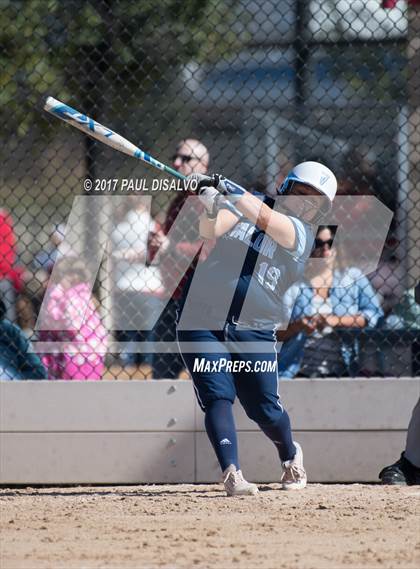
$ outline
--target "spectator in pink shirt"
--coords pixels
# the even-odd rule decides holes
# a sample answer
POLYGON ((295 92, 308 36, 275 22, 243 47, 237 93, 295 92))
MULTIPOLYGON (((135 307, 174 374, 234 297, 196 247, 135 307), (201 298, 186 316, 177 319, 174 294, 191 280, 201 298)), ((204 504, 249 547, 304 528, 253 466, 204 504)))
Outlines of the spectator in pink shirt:
POLYGON ((48 370, 49 379, 97 380, 101 379, 104 368, 104 363, 106 343, 106 332, 91 294, 88 276, 84 263, 74 258, 68 257, 58 262, 57 270, 58 274, 58 282, 47 290, 45 317, 43 321, 43 328, 48 330, 40 332, 40 340, 50 342, 60 342, 57 352, 45 354, 42 359, 45 366, 48 370))

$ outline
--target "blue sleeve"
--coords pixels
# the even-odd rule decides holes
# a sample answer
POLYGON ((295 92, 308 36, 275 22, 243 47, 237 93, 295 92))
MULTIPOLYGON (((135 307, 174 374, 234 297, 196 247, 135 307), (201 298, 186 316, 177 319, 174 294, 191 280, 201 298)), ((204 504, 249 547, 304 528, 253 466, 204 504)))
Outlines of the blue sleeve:
POLYGON ((307 251, 309 244, 309 239, 310 237, 312 242, 312 235, 309 231, 307 227, 298 219, 294 217, 289 217, 293 224, 295 228, 296 235, 295 240, 295 244, 293 249, 287 250, 295 257, 300 258, 304 256, 307 251))
POLYGON ((379 299, 367 277, 363 276, 357 283, 359 290, 358 298, 360 314, 364 316, 369 327, 375 327, 380 317, 383 316, 383 311, 380 305, 379 299))
POLYGON ((32 263, 34 268, 37 269, 44 269, 45 267, 48 263, 53 264, 53 260, 51 259, 49 254, 45 251, 40 251, 34 258, 32 263))
POLYGON ((296 307, 296 302, 298 298, 300 291, 300 287, 299 283, 295 283, 284 293, 283 300, 283 318, 281 322, 282 328, 279 329, 286 329, 290 323, 296 319, 295 315, 296 307))
POLYGON ((293 322, 305 316, 314 316, 314 311, 312 303, 313 299, 313 290, 309 283, 302 281, 298 283, 296 283, 289 288, 285 295, 285 302, 289 310, 290 318, 290 322, 293 322))

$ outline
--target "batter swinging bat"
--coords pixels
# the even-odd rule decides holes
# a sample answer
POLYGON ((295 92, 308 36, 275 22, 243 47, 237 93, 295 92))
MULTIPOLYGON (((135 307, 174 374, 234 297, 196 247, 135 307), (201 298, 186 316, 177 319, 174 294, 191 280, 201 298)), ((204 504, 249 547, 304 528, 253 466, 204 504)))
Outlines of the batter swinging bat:
MULTIPOLYGON (((44 110, 59 118, 65 122, 77 128, 86 134, 113 148, 130 156, 141 160, 164 172, 182 180, 186 180, 186 177, 170 167, 162 163, 151 156, 120 135, 67 105, 49 96, 46 100, 44 106, 44 110)), ((230 202, 225 201, 224 206, 237 216, 241 217, 240 213, 230 202)))

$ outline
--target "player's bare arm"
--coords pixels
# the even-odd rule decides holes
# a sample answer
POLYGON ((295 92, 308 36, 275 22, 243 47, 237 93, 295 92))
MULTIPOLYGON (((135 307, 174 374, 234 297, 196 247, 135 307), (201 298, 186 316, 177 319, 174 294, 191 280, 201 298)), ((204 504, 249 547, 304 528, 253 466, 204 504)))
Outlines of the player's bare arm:
POLYGON ((238 222, 238 218, 231 212, 223 209, 218 212, 215 218, 210 218, 206 215, 204 215, 200 218, 199 227, 200 236, 206 239, 213 239, 218 238, 228 231, 238 222))
POLYGON ((294 225, 287 215, 274 211, 255 196, 240 186, 230 181, 217 176, 212 177, 208 176, 193 175, 198 182, 199 195, 208 212, 207 219, 200 220, 200 234, 205 238, 216 238, 232 228, 238 219, 231 211, 220 210, 224 199, 220 189, 227 188, 225 194, 234 199, 234 204, 240 212, 282 246, 289 249, 295 247, 296 233, 294 225), (217 187, 210 187, 215 183, 217 187), (228 192, 232 188, 232 193, 228 192))
POLYGON ((235 204, 241 213, 257 226, 264 231, 275 241, 282 246, 288 249, 292 249, 295 245, 296 235, 295 226, 288 216, 273 210, 267 205, 261 202, 262 201, 246 190, 243 195, 235 204))
POLYGON ((289 215, 274 210, 244 188, 231 181, 216 174, 212 176, 195 175, 199 197, 206 207, 210 220, 216 224, 215 230, 211 230, 211 223, 203 224, 203 236, 218 237, 231 228, 234 223, 233 219, 235 215, 231 213, 230 221, 225 223, 225 217, 218 221, 218 211, 228 199, 237 211, 238 216, 243 215, 285 249, 293 249, 296 244, 296 230, 290 215, 298 217, 310 223, 318 212, 320 208, 319 198, 321 197, 319 191, 312 186, 295 180, 292 188, 287 194, 287 208, 289 215))

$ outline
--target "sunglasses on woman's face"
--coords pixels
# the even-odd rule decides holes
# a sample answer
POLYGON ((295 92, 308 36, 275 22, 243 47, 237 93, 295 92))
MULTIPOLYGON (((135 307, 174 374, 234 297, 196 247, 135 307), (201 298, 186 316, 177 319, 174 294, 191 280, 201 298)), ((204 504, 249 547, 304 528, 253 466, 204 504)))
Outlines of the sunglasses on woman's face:
POLYGON ((315 249, 322 248, 326 245, 329 247, 327 248, 331 248, 333 243, 333 238, 332 238, 328 240, 324 240, 317 238, 316 238, 314 243, 315 249))
POLYGON ((197 159, 193 156, 186 155, 180 154, 174 154, 172 158, 173 163, 174 162, 179 158, 182 162, 183 163, 188 163, 193 159, 197 159))

